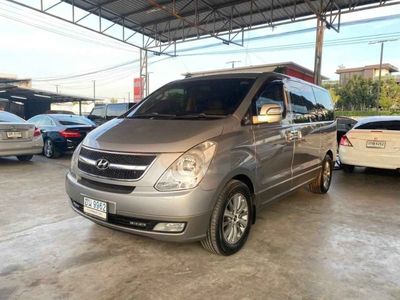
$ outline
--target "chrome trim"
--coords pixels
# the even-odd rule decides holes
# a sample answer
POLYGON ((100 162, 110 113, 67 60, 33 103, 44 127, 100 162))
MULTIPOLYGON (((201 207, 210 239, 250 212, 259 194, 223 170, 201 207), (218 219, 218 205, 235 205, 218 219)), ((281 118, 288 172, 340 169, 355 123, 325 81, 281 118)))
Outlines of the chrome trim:
POLYGON ((157 156, 157 154, 153 153, 148 153, 132 152, 128 152, 118 151, 120 152, 113 151, 103 150, 89 147, 82 145, 82 148, 88 149, 88 150, 96 152, 108 153, 115 154, 125 155, 140 156, 157 156))
MULTIPOLYGON (((127 165, 123 165, 119 164, 109 163, 108 169, 113 169, 129 170, 140 171, 144 171, 146 170, 148 166, 127 165)), ((80 155, 79 157, 79 161, 94 166, 96 166, 96 160, 94 160, 84 157, 80 155)))

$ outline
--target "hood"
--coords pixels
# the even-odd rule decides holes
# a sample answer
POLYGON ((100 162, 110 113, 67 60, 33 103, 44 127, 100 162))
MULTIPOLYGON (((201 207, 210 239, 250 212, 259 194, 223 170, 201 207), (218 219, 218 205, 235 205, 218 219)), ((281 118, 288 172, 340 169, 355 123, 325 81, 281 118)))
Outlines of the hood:
POLYGON ((216 137, 222 133, 224 119, 210 120, 161 120, 139 119, 114 119, 101 126, 91 132, 84 141, 84 145, 93 148, 112 151, 149 153, 184 152, 204 141, 216 137))

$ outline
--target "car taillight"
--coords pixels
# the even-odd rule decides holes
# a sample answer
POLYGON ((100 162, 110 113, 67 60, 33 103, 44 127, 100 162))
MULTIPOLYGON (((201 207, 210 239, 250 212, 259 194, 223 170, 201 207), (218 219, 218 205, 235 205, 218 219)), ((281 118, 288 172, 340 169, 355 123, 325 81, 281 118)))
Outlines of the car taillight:
POLYGON ((68 130, 64 130, 58 133, 65 138, 80 138, 81 136, 80 132, 78 131, 68 130))
POLYGON ((34 133, 34 137, 40 136, 41 134, 41 133, 40 129, 35 127, 34 133))
POLYGON ((349 140, 345 134, 344 137, 343 135, 340 141, 340 146, 342 146, 353 147, 353 146, 349 140))

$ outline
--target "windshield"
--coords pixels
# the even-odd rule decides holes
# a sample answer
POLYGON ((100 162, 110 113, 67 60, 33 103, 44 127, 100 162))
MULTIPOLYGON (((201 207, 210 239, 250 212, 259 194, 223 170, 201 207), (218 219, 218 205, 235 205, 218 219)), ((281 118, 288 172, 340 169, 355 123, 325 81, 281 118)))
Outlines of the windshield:
POLYGON ((56 120, 62 125, 67 125, 65 126, 72 125, 87 125, 94 126, 94 123, 86 117, 74 115, 65 115, 67 116, 59 115, 58 115, 51 116, 56 120))
POLYGON ((232 114, 237 108, 249 90, 255 79, 241 78, 234 78, 232 79, 222 79, 183 81, 169 84, 156 91, 140 104, 131 112, 126 116, 129 118, 209 118, 220 118, 232 114))

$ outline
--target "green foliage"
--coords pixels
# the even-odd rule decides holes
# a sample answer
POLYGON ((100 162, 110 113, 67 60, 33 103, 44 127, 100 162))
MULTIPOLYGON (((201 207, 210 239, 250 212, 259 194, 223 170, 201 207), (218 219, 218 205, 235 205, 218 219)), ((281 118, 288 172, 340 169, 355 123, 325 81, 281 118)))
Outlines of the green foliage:
POLYGON ((379 102, 382 109, 400 109, 400 85, 397 84, 394 78, 387 78, 382 82, 380 96, 379 102))
POLYGON ((374 110, 366 110, 362 111, 335 111, 335 116, 338 117, 357 117, 374 116, 378 116, 396 115, 400 115, 400 110, 394 111, 396 110, 386 111, 382 110, 378 111, 374 110))
POLYGON ((337 90, 337 93, 340 98, 335 106, 344 110, 365 110, 377 106, 377 98, 378 86, 377 82, 370 79, 365 79, 359 76, 355 76, 349 80, 345 86, 341 87, 337 90))

